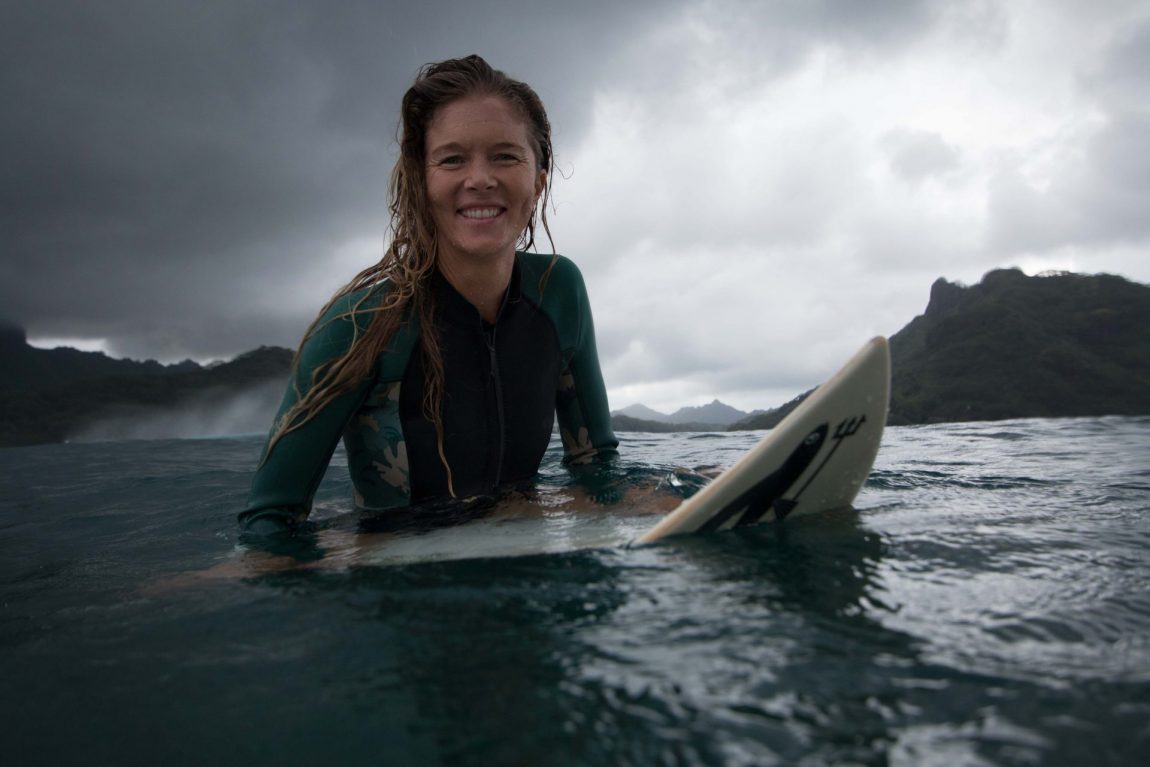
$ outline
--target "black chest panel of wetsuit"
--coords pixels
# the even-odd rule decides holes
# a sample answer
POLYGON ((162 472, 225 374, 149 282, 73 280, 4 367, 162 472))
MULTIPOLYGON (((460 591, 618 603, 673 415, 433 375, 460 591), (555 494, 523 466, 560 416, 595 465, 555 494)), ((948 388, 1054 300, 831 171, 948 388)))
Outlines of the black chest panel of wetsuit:
MULTIPOLYGON (((477 310, 443 280, 437 277, 437 322, 444 368, 443 422, 445 426, 444 451, 451 468, 453 489, 458 498, 489 493, 500 485, 533 478, 551 437, 555 414, 555 400, 563 357, 557 333, 549 317, 512 287, 494 326, 483 321, 477 310)), ((411 356, 400 390, 400 415, 410 467, 412 504, 448 496, 447 474, 439 457, 434 425, 424 415, 425 361, 419 348, 411 356)))

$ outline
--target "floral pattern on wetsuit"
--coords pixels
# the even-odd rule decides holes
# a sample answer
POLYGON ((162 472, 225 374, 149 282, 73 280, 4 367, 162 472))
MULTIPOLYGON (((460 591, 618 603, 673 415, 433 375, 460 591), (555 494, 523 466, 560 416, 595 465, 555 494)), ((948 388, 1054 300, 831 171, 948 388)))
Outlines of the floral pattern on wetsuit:
POLYGON ((380 509, 406 505, 410 499, 411 485, 407 451, 401 427, 399 408, 400 394, 400 382, 377 384, 347 428, 345 434, 349 465, 355 478, 357 506, 367 509, 380 509))
POLYGON ((560 375, 556 398, 556 407, 560 428, 560 434, 568 463, 578 465, 591 463, 599 453, 592 443, 579 403, 573 375, 567 370, 560 375))

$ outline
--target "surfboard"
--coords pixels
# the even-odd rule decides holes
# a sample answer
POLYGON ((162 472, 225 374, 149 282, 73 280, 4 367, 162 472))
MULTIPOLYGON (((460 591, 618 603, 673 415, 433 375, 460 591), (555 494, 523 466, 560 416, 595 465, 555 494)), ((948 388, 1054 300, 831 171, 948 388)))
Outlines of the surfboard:
POLYGON ((816 389, 745 455, 722 474, 633 541, 631 545, 651 543, 672 536, 728 529, 850 506, 868 476, 878 452, 888 412, 890 387, 890 353, 886 338, 874 337, 828 380, 816 389))
POLYGON ((329 529, 325 548, 345 551, 346 556, 334 557, 336 567, 342 562, 385 566, 451 560, 532 555, 635 546, 677 535, 709 532, 849 507, 868 475, 878 452, 889 403, 890 361, 887 340, 880 337, 869 341, 846 365, 819 387, 731 467, 651 527, 649 514, 620 514, 616 508, 564 508, 565 489, 559 485, 541 490, 546 500, 525 501, 518 507, 505 501, 484 517, 457 525, 397 532, 367 545, 355 525, 343 530, 329 529))

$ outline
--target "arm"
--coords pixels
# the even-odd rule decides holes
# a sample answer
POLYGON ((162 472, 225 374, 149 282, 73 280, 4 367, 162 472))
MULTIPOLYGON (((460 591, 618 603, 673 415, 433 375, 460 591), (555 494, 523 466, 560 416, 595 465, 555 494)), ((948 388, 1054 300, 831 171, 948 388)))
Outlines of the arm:
POLYGON ((605 387, 598 358, 593 321, 587 291, 581 275, 573 263, 561 258, 554 267, 548 290, 563 293, 565 336, 569 336, 571 353, 561 374, 556 400, 556 410, 568 465, 578 465, 610 459, 617 455, 618 441, 613 433, 605 387))
MULTIPOLYGON (((247 506, 237 517, 243 530, 259 534, 289 533, 306 518, 310 511, 314 495, 347 422, 359 408, 371 387, 371 381, 364 381, 335 399, 304 426, 284 436, 268 454, 266 445, 254 478, 247 506)), ((356 329, 349 317, 343 317, 355 303, 356 297, 352 296, 339 301, 324 315, 316 332, 307 339, 300 351, 298 368, 293 371, 294 381, 288 386, 276 418, 276 423, 297 400, 297 392, 306 393, 312 382, 312 375, 319 366, 343 354, 351 344, 356 329)), ((364 331, 370 315, 359 315, 356 319, 360 332, 364 331)))

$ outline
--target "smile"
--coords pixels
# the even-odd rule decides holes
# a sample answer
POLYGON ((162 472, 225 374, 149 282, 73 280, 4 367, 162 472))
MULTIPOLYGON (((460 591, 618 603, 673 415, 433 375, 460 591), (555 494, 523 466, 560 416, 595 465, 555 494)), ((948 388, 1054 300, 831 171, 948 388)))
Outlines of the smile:
POLYGON ((469 208, 458 211, 463 217, 471 219, 488 219, 495 218, 503 212, 503 208, 469 208))

